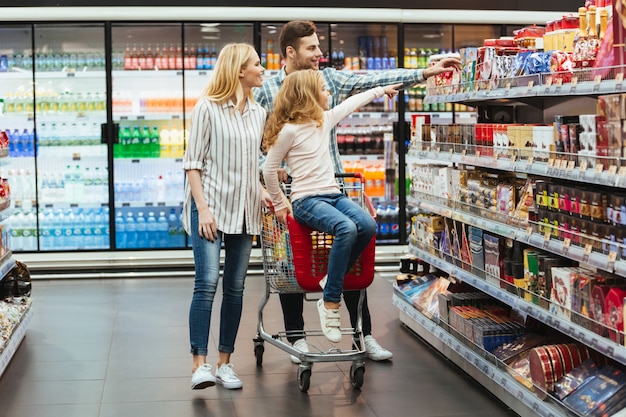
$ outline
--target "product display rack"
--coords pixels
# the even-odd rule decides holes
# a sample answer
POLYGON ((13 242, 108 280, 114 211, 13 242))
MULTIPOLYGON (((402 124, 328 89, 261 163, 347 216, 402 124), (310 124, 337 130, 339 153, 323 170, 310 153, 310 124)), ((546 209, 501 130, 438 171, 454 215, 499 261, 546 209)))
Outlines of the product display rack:
MULTIPOLYGON (((429 163, 487 168, 491 171, 506 172, 522 178, 529 176, 604 187, 621 191, 626 187, 626 164, 623 158, 568 154, 548 151, 539 156, 537 150, 491 147, 487 152, 483 146, 466 143, 447 143, 446 139, 436 138, 431 142, 413 141, 406 158, 408 165, 429 163), (590 158, 595 161, 588 166, 590 158)), ((493 106, 518 106, 516 115, 525 123, 545 123, 558 114, 596 113, 595 101, 599 95, 621 93, 624 68, 616 67, 601 71, 604 75, 594 77, 590 70, 575 74, 571 82, 563 83, 553 74, 543 74, 511 80, 500 80, 498 88, 481 90, 462 86, 446 86, 431 90, 424 100, 431 103, 446 102, 458 102, 482 108, 493 106), (569 107, 577 109, 568 113, 569 107)), ((536 222, 529 221, 523 222, 507 216, 485 211, 467 204, 413 190, 407 198, 407 203, 417 205, 422 212, 436 214, 577 262, 581 265, 605 271, 626 279, 626 261, 621 257, 623 244, 619 243, 611 250, 603 251, 593 250, 590 244, 581 246, 572 244, 569 239, 559 240, 549 231, 541 233, 536 222)), ((460 259, 450 260, 437 249, 425 247, 420 242, 410 241, 408 253, 449 274, 452 278, 463 282, 583 344, 622 365, 626 365, 626 349, 623 345, 553 313, 463 268, 460 259)), ((454 361, 478 381, 499 397, 506 378, 493 382, 494 370, 472 357, 471 351, 445 330, 446 326, 426 317, 397 291, 394 295, 394 303, 400 310, 400 320, 447 356, 458 344, 454 361), (467 354, 458 354, 459 350, 469 350, 467 354)), ((579 415, 560 403, 546 404, 515 380, 513 384, 519 392, 511 392, 513 409, 522 415, 579 415), (521 403, 523 412, 518 410, 521 403)))
POLYGON ((400 320, 443 355, 480 383, 522 417, 530 417, 534 416, 553 417, 566 416, 567 414, 556 405, 541 401, 531 392, 521 385, 510 375, 497 366, 494 362, 480 355, 466 346, 437 323, 420 312, 400 295, 394 293, 392 302, 400 310, 400 320))

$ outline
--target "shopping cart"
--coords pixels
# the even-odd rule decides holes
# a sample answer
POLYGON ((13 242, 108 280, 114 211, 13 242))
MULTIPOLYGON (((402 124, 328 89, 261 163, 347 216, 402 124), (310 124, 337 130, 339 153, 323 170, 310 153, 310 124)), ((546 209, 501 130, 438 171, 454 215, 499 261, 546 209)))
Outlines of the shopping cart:
MULTIPOLYGON (((375 236, 371 241, 344 279, 344 290, 360 290, 356 328, 341 328, 342 335, 349 336, 351 346, 343 346, 330 343, 324 336, 321 329, 304 330, 300 333, 289 332, 289 336, 306 338, 309 352, 304 352, 289 344, 286 331, 271 334, 266 331, 263 324, 263 310, 273 293, 304 293, 306 301, 314 301, 320 297, 308 299, 307 294, 322 291, 318 283, 327 273, 328 256, 333 240, 333 236, 311 229, 296 222, 291 215, 288 219, 288 227, 279 222, 273 212, 269 209, 263 212, 263 225, 261 241, 266 289, 262 299, 259 304, 258 317, 258 332, 254 342, 254 350, 257 366, 262 366, 265 341, 300 359, 297 376, 300 391, 307 392, 310 385, 312 364, 318 362, 328 362, 351 361, 350 380, 354 389, 360 389, 363 383, 366 357, 364 337, 362 333, 362 317, 361 313, 365 290, 374 279, 375 236)), ((344 192, 364 207, 375 217, 375 211, 369 199, 365 196, 363 176, 359 173, 336 174, 344 192)), ((289 195, 289 189, 287 185, 284 192, 289 195)))

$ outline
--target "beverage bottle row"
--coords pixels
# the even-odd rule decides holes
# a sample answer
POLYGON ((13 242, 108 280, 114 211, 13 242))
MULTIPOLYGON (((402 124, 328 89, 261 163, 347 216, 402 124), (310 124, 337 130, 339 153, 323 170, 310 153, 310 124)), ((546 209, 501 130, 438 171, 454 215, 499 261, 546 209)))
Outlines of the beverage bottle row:
POLYGON ((26 169, 10 169, 6 174, 4 170, 0 170, 0 177, 8 179, 11 188, 12 196, 12 202, 16 206, 20 206, 25 210, 30 210, 34 201, 36 201, 35 187, 34 185, 35 179, 30 170, 26 169))
POLYGON ((113 70, 173 70, 192 69, 205 69, 210 70, 214 69, 217 59, 218 51, 214 43, 210 49, 208 45, 197 45, 193 44, 184 46, 171 44, 161 46, 157 44, 154 49, 149 43, 146 47, 134 44, 132 47, 128 44, 123 53, 113 53, 113 70))
POLYGON ((114 188, 115 200, 119 202, 175 202, 177 203, 183 201, 184 179, 182 170, 174 172, 169 171, 164 175, 144 175, 140 181, 115 181, 114 188))
POLYGON ((190 113, 193 109, 198 100, 198 96, 193 93, 183 95, 180 91, 154 91, 142 92, 138 94, 125 90, 118 90, 113 92, 112 97, 112 103, 114 114, 122 116, 127 114, 148 113, 161 113, 182 115, 183 111, 190 113))
POLYGON ((101 207, 96 209, 71 208, 63 209, 56 209, 46 208, 39 213, 40 237, 41 250, 64 250, 87 249, 101 249, 109 247, 110 236, 109 219, 109 207, 101 207))
POLYGON ((135 213, 128 211, 125 216, 122 211, 118 211, 115 218, 116 238, 116 247, 122 249, 161 248, 183 247, 185 244, 185 233, 182 224, 181 214, 177 215, 176 210, 173 207, 167 217, 165 211, 161 211, 157 214, 151 211, 145 215, 143 211, 139 211, 135 213))
POLYGON ((102 144, 101 137, 101 127, 99 123, 93 122, 90 125, 88 122, 78 123, 68 123, 64 122, 58 123, 54 122, 52 123, 41 123, 37 129, 36 137, 37 141, 37 147, 80 146, 93 146, 102 144))
POLYGON ((76 164, 75 166, 67 165, 63 171, 51 172, 42 172, 39 176, 39 192, 40 200, 45 203, 69 203, 82 204, 86 202, 100 203, 108 201, 108 168, 95 165, 76 164))
MULTIPOLYGON (((395 203, 386 205, 382 204, 378 204, 376 207, 377 221, 377 239, 384 240, 398 240, 400 228, 399 221, 399 217, 400 209, 395 203)), ((405 227, 407 235, 409 237, 411 226, 411 218, 417 214, 419 210, 416 206, 406 207, 406 222, 405 227)))
POLYGON ((52 90, 36 94, 36 107, 34 103, 32 91, 19 91, 6 93, 4 100, 4 112, 8 115, 32 114, 36 108, 38 114, 46 115, 69 114, 81 114, 104 111, 106 107, 106 97, 104 92, 88 92, 84 93, 80 92, 75 93, 67 91, 62 93, 57 93, 52 90))
MULTIPOLYGON (((356 160, 354 161, 344 161, 344 171, 347 173, 354 173, 358 172, 362 174, 365 182, 364 187, 364 191, 366 195, 372 198, 380 198, 385 196, 385 169, 383 164, 377 163, 365 163, 360 160, 356 160)), ((347 178, 346 181, 348 188, 354 190, 362 185, 358 179, 347 178)), ((348 195, 358 196, 358 192, 352 191, 348 195)))
POLYGON ((35 155, 34 142, 34 135, 33 130, 23 129, 21 133, 18 129, 14 129, 11 131, 6 131, 9 140, 8 147, 9 157, 32 157, 35 155))
MULTIPOLYGON (((103 52, 93 51, 74 52, 48 51, 46 52, 36 52, 34 57, 36 71, 70 71, 105 70, 105 56, 103 52)), ((22 54, 18 53, 0 54, 0 72, 23 71, 31 71, 33 67, 33 57, 30 51, 26 51, 22 54)))
POLYGON ((182 158, 184 154, 186 131, 175 127, 164 126, 159 130, 159 126, 153 126, 151 130, 148 126, 140 127, 136 125, 131 130, 131 126, 119 127, 119 143, 115 150, 115 158, 182 158))
POLYGON ((373 154, 382 155, 384 152, 384 133, 388 131, 391 126, 379 125, 374 125, 367 123, 362 125, 342 125, 337 128, 337 141, 340 153, 343 155, 358 155, 373 154))

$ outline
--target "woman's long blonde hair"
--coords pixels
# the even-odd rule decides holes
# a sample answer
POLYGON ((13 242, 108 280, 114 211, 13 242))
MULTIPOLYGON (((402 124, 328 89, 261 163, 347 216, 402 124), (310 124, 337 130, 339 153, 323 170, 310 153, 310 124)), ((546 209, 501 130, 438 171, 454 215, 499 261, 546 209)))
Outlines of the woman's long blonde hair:
POLYGON ((321 73, 315 70, 300 70, 288 75, 284 80, 274 102, 274 109, 269 118, 266 124, 264 134, 264 146, 267 151, 276 141, 279 133, 286 123, 301 124, 308 123, 314 121, 320 126, 323 122, 323 113, 324 109, 319 105, 318 98, 320 81, 323 81, 321 73))
MULTIPOLYGON (((213 74, 203 91, 202 95, 215 102, 224 103, 234 95, 236 99, 235 107, 238 107, 241 102, 245 99, 242 87, 239 78, 240 71, 246 68, 247 62, 255 51, 252 45, 245 43, 232 43, 224 46, 220 52, 217 60, 213 74)), ((253 100, 252 88, 247 98, 253 100)))

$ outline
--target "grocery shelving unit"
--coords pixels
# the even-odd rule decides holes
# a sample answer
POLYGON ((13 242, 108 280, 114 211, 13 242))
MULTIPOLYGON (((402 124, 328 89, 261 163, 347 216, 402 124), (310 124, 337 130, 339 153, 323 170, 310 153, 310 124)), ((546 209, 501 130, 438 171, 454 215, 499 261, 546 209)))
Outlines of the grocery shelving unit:
MULTIPOLYGON (((554 82, 553 74, 539 74, 529 78, 502 80, 497 89, 469 90, 460 86, 441 87, 448 90, 431 91, 425 100, 432 102, 459 102, 478 107, 499 106, 519 106, 514 113, 524 122, 545 122, 554 118, 554 114, 567 114, 568 109, 578 109, 574 114, 595 113, 596 96, 623 92, 622 80, 625 69, 616 67, 604 70, 605 77, 589 77, 589 71, 574 76, 571 83, 554 82)), ((618 190, 626 189, 626 169, 622 158, 597 157, 593 168, 588 168, 584 158, 579 159, 574 155, 549 152, 547 157, 536 160, 532 150, 509 148, 493 148, 493 154, 481 155, 481 147, 466 144, 439 142, 414 142, 407 155, 407 165, 435 161, 444 165, 466 165, 514 174, 521 177, 532 176, 557 179, 618 190)), ((498 215, 462 203, 420 192, 413 191, 407 198, 408 203, 417 205, 423 212, 433 213, 542 250, 557 255, 577 261, 581 264, 626 278, 626 260, 622 258, 623 244, 619 243, 609 251, 592 250, 591 245, 578 246, 567 240, 556 239, 550 232, 540 233, 532 222, 521 222, 508 216, 498 215)), ((521 415, 578 415, 555 401, 543 402, 516 381, 509 383, 510 376, 497 366, 492 367, 490 361, 468 348, 446 330, 446 325, 423 315, 396 290, 393 303, 399 308, 401 321, 467 372, 521 415)), ((454 279, 464 282, 521 312, 528 315, 621 364, 626 366, 626 348, 619 343, 591 331, 500 287, 500 285, 462 267, 459 260, 451 261, 437 249, 426 247, 413 240, 409 245, 409 253, 449 274, 454 279)))

